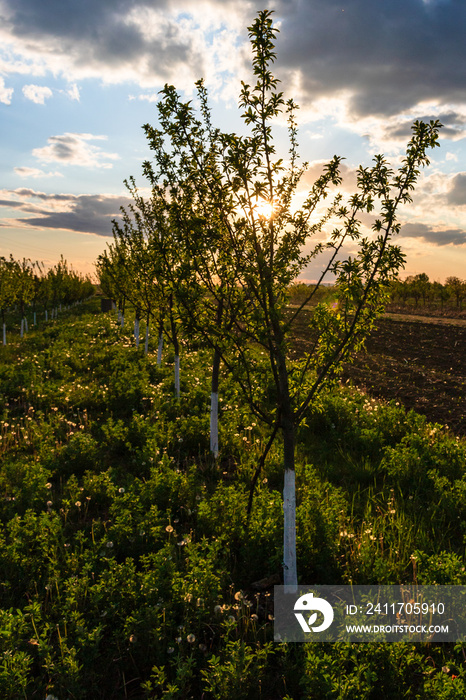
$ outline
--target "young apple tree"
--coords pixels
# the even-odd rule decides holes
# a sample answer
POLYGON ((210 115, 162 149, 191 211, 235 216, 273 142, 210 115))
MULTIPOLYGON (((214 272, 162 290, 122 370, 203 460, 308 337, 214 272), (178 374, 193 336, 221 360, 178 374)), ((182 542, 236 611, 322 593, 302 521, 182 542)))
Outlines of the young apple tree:
POLYGON ((144 126, 156 162, 143 164, 152 186, 154 199, 165 202, 166 215, 175 233, 176 248, 189 251, 192 287, 197 285, 198 292, 189 296, 180 291, 180 300, 225 366, 233 372, 253 412, 270 426, 270 438, 266 451, 277 433, 282 436, 284 476, 284 584, 297 586, 296 541, 295 454, 297 429, 320 391, 337 377, 342 365, 361 346, 384 305, 390 282, 403 264, 403 254, 391 240, 400 231, 396 213, 401 205, 409 202, 421 168, 429 163, 426 152, 437 145, 440 122, 416 122, 400 169, 393 171, 384 156, 376 155, 371 166, 357 169, 357 192, 349 198, 336 193, 328 206, 323 202, 341 182, 340 157, 334 155, 297 209, 294 199, 308 165, 299 161, 297 146, 296 105, 277 90, 279 80, 272 74, 275 34, 270 11, 261 11, 249 29, 255 85, 241 84, 240 105, 249 136, 226 133, 212 128, 206 93, 202 82, 198 82, 199 117, 191 103, 182 102, 174 87, 166 86, 158 105, 159 128, 144 126), (299 361, 292 358, 292 325, 307 304, 316 299, 319 288, 328 280, 336 282, 337 298, 335 305, 314 304, 309 332, 310 348, 299 361), (321 260, 321 276, 297 309, 288 308, 288 289, 311 261, 321 260), (274 145, 273 123, 283 113, 287 116, 289 143, 288 161, 278 158, 274 145), (201 301, 206 312, 194 313, 192 303, 201 301), (372 229, 362 226, 370 214, 373 218, 372 229), (261 351, 267 358, 266 368, 260 360, 261 351))

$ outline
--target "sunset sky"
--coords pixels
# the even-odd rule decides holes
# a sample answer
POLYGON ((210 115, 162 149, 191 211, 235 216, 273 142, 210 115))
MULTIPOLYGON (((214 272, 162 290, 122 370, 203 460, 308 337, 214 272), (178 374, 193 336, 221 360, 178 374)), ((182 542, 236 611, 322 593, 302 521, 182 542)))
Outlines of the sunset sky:
MULTIPOLYGON (((127 201, 123 180, 133 175, 142 186, 141 163, 151 156, 141 126, 148 122, 155 125, 157 93, 167 82, 175 85, 189 100, 195 80, 203 76, 210 93, 216 124, 229 131, 243 129, 236 104, 241 80, 250 80, 250 52, 246 28, 264 5, 242 0, 0 0, 0 254, 55 263, 62 252, 78 271, 92 272, 96 257, 111 239, 112 220, 127 201)), ((309 163, 306 184, 335 153, 345 157, 343 190, 352 191, 356 166, 369 165, 374 154, 383 152, 397 163, 409 138, 413 119, 441 119, 441 147, 433 151, 431 164, 421 177, 412 206, 403 210, 400 242, 408 260, 403 276, 424 272, 439 282, 453 274, 466 279, 466 1, 458 0, 277 0, 268 3, 280 32, 277 39, 275 73, 282 80, 280 88, 299 104, 300 154, 309 163)), ((285 129, 278 128, 278 143, 284 142, 285 129)), ((314 279, 316 271, 309 269, 307 279, 314 279)))

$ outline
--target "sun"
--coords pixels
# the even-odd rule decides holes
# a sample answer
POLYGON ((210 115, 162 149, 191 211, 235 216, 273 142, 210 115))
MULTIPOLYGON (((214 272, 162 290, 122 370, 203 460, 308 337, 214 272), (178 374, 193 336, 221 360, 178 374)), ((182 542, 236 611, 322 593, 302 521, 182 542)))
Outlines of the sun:
POLYGON ((275 207, 274 203, 264 199, 258 199, 256 203, 253 208, 256 215, 261 219, 270 220, 273 216, 275 212, 275 207))

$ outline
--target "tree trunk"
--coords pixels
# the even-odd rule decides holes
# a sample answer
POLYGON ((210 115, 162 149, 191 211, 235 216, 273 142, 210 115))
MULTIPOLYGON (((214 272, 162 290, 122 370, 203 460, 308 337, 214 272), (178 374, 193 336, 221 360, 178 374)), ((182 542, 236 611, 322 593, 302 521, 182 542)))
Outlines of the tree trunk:
POLYGON ((219 381, 220 359, 220 354, 217 349, 214 352, 212 368, 211 387, 211 397, 210 420, 210 450, 214 456, 214 459, 218 457, 219 448, 218 439, 218 395, 219 381))
POLYGON ((139 348, 139 328, 140 322, 139 313, 137 313, 135 318, 134 327, 134 335, 136 343, 136 348, 139 348))
POLYGON ((169 303, 170 309, 170 320, 174 349, 175 379, 175 394, 178 399, 180 396, 180 366, 179 347, 179 343, 177 334, 177 330, 175 320, 173 314, 173 299, 171 294, 169 303))
POLYGON ((6 324, 7 323, 3 322, 3 344, 5 347, 7 343, 6 338, 6 324))
POLYGON ((160 320, 158 332, 158 344, 157 361, 157 365, 160 366, 161 365, 163 346, 163 315, 160 320))
POLYGON ((296 534, 296 505, 295 474, 294 453, 295 447, 294 428, 292 423, 288 426, 282 425, 282 429, 284 448, 284 484, 283 499, 284 521, 284 552, 283 556, 284 576, 284 585, 297 588, 296 534))
POLYGON ((284 522, 284 544, 283 553, 284 585, 297 590, 296 529, 296 501, 295 478, 295 432, 294 419, 290 396, 288 372, 284 354, 278 349, 276 355, 278 375, 278 389, 284 452, 284 483, 283 500, 284 522))
POLYGON ((146 324, 145 343, 145 355, 148 355, 149 332, 149 315, 147 315, 146 324))
POLYGON ((177 399, 180 398, 180 358, 178 354, 176 354, 174 359, 175 379, 175 394, 177 399))

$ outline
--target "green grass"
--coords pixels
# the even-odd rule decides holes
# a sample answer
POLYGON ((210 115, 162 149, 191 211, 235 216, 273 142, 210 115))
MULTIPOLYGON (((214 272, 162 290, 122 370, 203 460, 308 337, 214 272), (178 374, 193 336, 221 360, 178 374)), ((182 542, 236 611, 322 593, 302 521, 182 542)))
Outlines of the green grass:
MULTIPOLYGON (((135 349, 128 323, 122 332, 114 316, 97 313, 98 300, 28 333, 22 341, 0 349, 0 497, 0 696, 5 699, 57 697, 63 699, 163 698, 229 700, 325 698, 463 698, 466 693, 462 645, 350 644, 281 645, 273 642, 273 604, 271 592, 257 594, 250 585, 256 580, 282 573, 281 445, 273 446, 259 483, 249 524, 246 515, 249 484, 267 435, 248 410, 228 376, 221 376, 220 455, 217 464, 208 454, 210 352, 184 344, 181 362, 181 399, 174 400, 173 357, 168 348, 158 368, 155 343, 147 358, 135 349)), ((299 432, 297 471, 298 566, 301 583, 417 583, 465 584, 464 545, 466 516, 465 443, 398 405, 378 403, 351 389, 341 389, 323 397, 299 432)))

